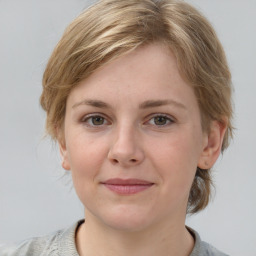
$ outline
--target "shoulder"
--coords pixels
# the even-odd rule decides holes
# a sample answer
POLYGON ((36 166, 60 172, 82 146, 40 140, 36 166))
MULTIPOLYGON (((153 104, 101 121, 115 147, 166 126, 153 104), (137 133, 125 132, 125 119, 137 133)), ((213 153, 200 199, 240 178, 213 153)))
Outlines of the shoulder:
POLYGON ((201 249, 203 254, 201 255, 218 256, 228 256, 228 255, 220 251, 211 245, 203 241, 201 241, 201 249))
POLYGON ((55 253, 55 252, 57 248, 57 242, 59 234, 59 232, 55 232, 57 233, 48 236, 42 237, 36 237, 28 239, 16 244, 12 244, 4 245, 0 247, 0 255, 7 256, 29 255, 33 256, 36 255, 40 256, 43 255, 54 255, 52 256, 59 255, 55 253))
POLYGON ((9 245, 4 245, 0 246, 0 256, 19 256, 23 255, 36 256, 63 256, 67 255, 74 256, 78 256, 75 244, 75 233, 77 228, 81 222, 77 222, 69 228, 67 229, 60 230, 49 235, 41 237, 36 237, 26 240, 22 241, 21 243, 9 245))
POLYGON ((201 239, 198 233, 194 230, 190 228, 188 228, 188 229, 193 236, 194 236, 195 240, 195 245, 193 250, 190 256, 228 256, 228 254, 226 254, 220 251, 213 246, 201 240, 201 239))

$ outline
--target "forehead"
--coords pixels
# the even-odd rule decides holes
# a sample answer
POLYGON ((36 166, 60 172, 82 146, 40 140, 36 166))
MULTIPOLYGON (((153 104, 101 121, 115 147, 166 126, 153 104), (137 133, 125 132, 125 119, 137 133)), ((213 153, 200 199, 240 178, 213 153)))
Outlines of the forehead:
POLYGON ((162 44, 150 44, 137 49, 108 63, 95 71, 91 76, 84 80, 75 88, 70 93, 68 101, 72 101, 74 104, 86 98, 100 98, 101 100, 113 102, 117 101, 117 99, 127 100, 132 103, 155 99, 160 100, 165 100, 172 99, 181 100, 189 103, 191 99, 195 101, 195 97, 192 89, 182 78, 178 70, 176 58, 168 48, 162 44))

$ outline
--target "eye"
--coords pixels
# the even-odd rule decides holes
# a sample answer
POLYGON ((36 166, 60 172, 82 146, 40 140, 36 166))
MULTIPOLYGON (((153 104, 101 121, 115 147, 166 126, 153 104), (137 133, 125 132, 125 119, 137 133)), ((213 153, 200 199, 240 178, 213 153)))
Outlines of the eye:
POLYGON ((87 124, 89 126, 101 126, 107 124, 107 120, 103 117, 99 115, 94 115, 92 116, 87 116, 82 119, 82 122, 87 124))
POLYGON ((148 121, 149 124, 159 126, 166 126, 173 123, 174 122, 173 119, 172 120, 169 116, 163 115, 157 115, 153 117, 148 121))
POLYGON ((98 125, 103 125, 104 123, 104 118, 100 116, 94 116, 96 117, 91 117, 91 120, 92 124, 97 126, 98 125))

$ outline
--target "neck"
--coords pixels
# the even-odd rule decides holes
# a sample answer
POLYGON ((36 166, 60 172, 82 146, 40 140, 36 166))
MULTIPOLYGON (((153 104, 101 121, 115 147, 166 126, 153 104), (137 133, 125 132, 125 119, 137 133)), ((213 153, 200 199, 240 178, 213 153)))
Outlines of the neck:
POLYGON ((151 227, 142 231, 131 231, 129 232, 115 229, 102 225, 94 220, 93 216, 88 216, 87 214, 86 221, 80 227, 77 232, 76 239, 77 248, 80 256, 94 255, 101 256, 106 256, 119 255, 126 256, 130 255, 137 256, 145 256, 143 255, 151 256, 155 255, 162 256, 189 256, 194 246, 194 240, 193 238, 186 228, 184 224, 185 221, 180 223, 176 221, 175 223, 169 222, 157 223, 153 228, 151 227))

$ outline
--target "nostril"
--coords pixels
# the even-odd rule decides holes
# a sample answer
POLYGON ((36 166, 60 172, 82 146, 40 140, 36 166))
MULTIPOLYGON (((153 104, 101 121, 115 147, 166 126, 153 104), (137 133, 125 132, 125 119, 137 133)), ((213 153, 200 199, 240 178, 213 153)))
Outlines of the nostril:
POLYGON ((134 163, 135 161, 136 163, 136 159, 131 159, 130 161, 134 163))

